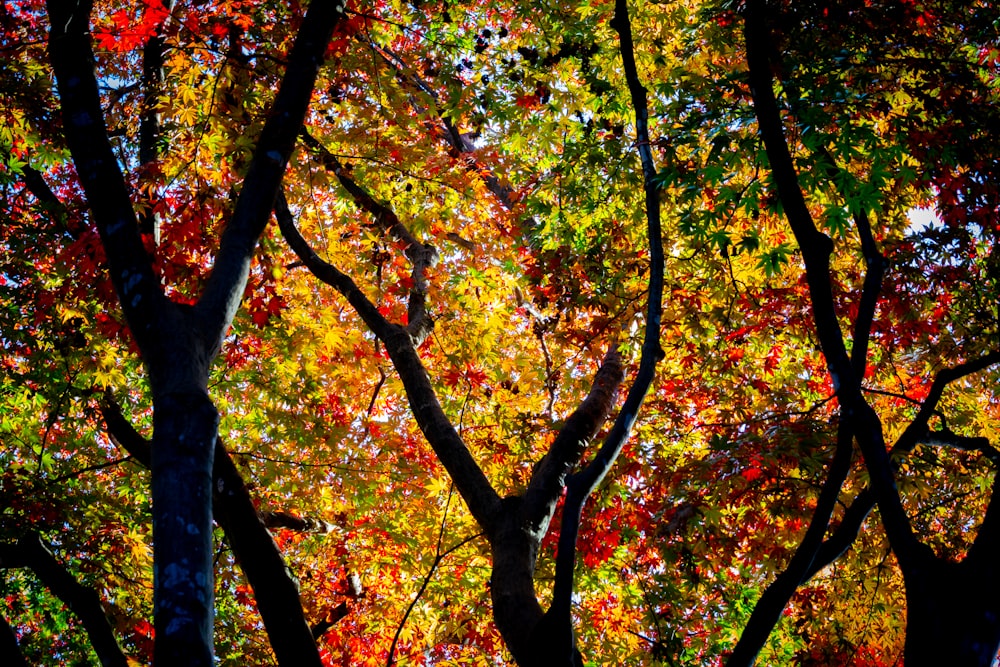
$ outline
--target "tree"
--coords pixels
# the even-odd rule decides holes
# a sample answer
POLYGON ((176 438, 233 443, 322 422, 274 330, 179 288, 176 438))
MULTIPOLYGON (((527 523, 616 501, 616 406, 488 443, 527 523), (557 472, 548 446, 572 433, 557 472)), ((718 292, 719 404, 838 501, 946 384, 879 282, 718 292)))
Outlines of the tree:
POLYGON ((978 641, 982 660, 997 652, 991 634, 933 639, 942 596, 974 585, 924 593, 925 585, 968 570, 988 609, 988 573, 975 570, 991 517, 996 332, 994 222, 995 11, 980 3, 732 4, 538 6, 378 3, 369 8, 251 2, 73 4, 6 3, 2 21, 5 99, 2 249, 3 424, 2 543, 4 655, 30 662, 131 658, 185 664, 213 659, 234 664, 502 663, 535 664, 748 664, 763 649, 770 664, 892 664, 900 648, 905 604, 907 663, 978 641), (916 228, 906 212, 935 203, 941 222, 916 228), (42 571, 60 571, 79 583, 62 587, 42 571))
MULTIPOLYGON (((145 367, 153 400, 154 442, 151 455, 154 549, 154 608, 157 662, 164 664, 211 664, 213 652, 212 473, 218 414, 207 393, 209 370, 241 299, 248 276, 253 249, 267 221, 280 179, 303 121, 321 59, 342 10, 316 5, 304 18, 269 118, 262 130, 210 274, 198 299, 183 304, 165 294, 140 236, 139 220, 107 131, 90 37, 92 3, 55 2, 47 4, 49 27, 48 51, 62 113, 62 133, 104 250, 112 283, 145 367)), ((146 55, 155 58, 166 8, 162 6, 144 16, 146 55)), ((147 120, 140 132, 140 160, 150 160, 148 143, 156 140, 147 120)), ((155 86, 158 77, 144 77, 146 85, 155 86)), ((145 90, 147 104, 156 90, 145 90)), ((148 71, 159 63, 144 63, 148 71)), ((147 109, 147 118, 157 112, 147 109)))
MULTIPOLYGON (((203 287, 162 293, 155 268, 138 232, 153 231, 160 222, 154 173, 161 136, 159 109, 153 107, 165 62, 169 7, 153 6, 119 37, 98 37, 101 44, 114 50, 142 47, 137 163, 141 175, 153 178, 141 187, 143 200, 131 202, 104 125, 89 36, 90 8, 52 4, 48 9, 50 24, 50 57, 56 78, 65 136, 108 262, 112 281, 145 366, 153 400, 153 442, 150 448, 124 419, 111 398, 102 409, 113 440, 152 470, 154 525, 155 608, 158 662, 205 662, 211 659, 211 544, 209 530, 212 451, 217 427, 216 410, 206 395, 210 367, 234 314, 249 271, 250 258, 271 209, 275 189, 306 111, 304 104, 312 88, 316 60, 340 14, 329 9, 307 14, 268 118, 260 133, 203 287)), ((496 543, 508 532, 518 545, 513 556, 498 549, 497 570, 511 572, 512 587, 494 586, 502 626, 516 627, 508 642, 529 661, 533 651, 522 625, 536 635, 541 608, 531 592, 526 623, 520 618, 532 585, 533 559, 554 509, 564 477, 584 452, 579 447, 595 435, 615 399, 622 369, 617 350, 609 352, 588 400, 570 417, 530 487, 525 510, 499 512, 500 499, 493 490, 469 492, 485 480, 458 441, 459 466, 452 475, 479 521, 496 543), (535 525, 523 536, 525 518, 535 525)), ((654 326, 645 345, 641 380, 634 386, 616 430, 571 497, 580 506, 620 450, 649 382, 657 348, 654 326)), ((412 366, 416 359, 409 338, 420 342, 426 333, 421 320, 424 274, 432 262, 433 250, 415 242, 398 223, 384 225, 399 236, 415 265, 409 333, 385 335, 386 321, 382 318, 383 344, 412 366)), ((218 518, 245 567, 248 559, 225 513, 233 507, 225 502, 225 451, 215 447, 221 456, 216 465, 218 518)), ((35 200, 61 205, 41 174, 29 165, 19 164, 35 200)), ((573 557, 560 578, 568 578, 558 621, 570 638, 569 600, 573 557)), ((378 215, 377 204, 347 176, 339 178, 356 199, 378 215)), ((416 390, 416 405, 435 396, 425 377, 413 376, 425 385, 416 390)), ((230 26, 231 60, 241 61, 241 50, 230 26)), ((126 28, 127 13, 104 14, 120 29, 126 28)), ((501 199, 506 197, 494 180, 484 179, 501 199)), ((655 321, 659 298, 651 300, 650 312, 655 321)), ((452 460, 444 448, 439 453, 447 464, 452 460)), ((572 656, 572 639, 561 650, 572 656)), ((273 297, 267 311, 280 310, 273 297)), ((288 214, 282 200, 278 216, 288 214)))
MULTIPOLYGON (((939 493, 928 486, 907 489, 906 471, 915 465, 899 458, 919 446, 981 451, 984 466, 993 454, 988 432, 966 421, 966 430, 952 431, 956 416, 980 409, 967 402, 980 390, 968 378, 996 364, 995 329, 989 301, 992 235, 968 216, 972 209, 989 220, 996 205, 990 190, 978 184, 983 172, 989 173, 991 136, 964 114, 971 107, 988 116, 992 105, 985 84, 996 74, 983 66, 985 8, 975 3, 934 7, 870 3, 832 7, 748 2, 739 15, 717 8, 716 25, 727 31, 744 23, 749 85, 736 95, 751 94, 758 135, 728 131, 719 153, 741 140, 743 152, 754 144, 771 208, 788 222, 805 266, 801 287, 808 288, 809 326, 823 352, 838 410, 828 428, 805 433, 837 443, 808 527, 791 560, 759 600, 727 664, 751 664, 797 590, 851 546, 876 502, 906 586, 906 663, 966 660, 970 664, 989 664, 998 650, 992 629, 979 623, 990 593, 974 603, 972 588, 989 585, 990 576, 976 567, 979 554, 990 542, 988 492, 970 503, 955 504, 955 498, 972 496, 966 465, 951 470, 939 493), (929 89, 963 100, 961 157, 939 154, 932 137, 955 131, 955 117, 937 115, 941 108, 929 89), (920 202, 932 183, 944 224, 915 229, 902 214, 920 202), (968 170, 962 196, 949 194, 953 186, 917 176, 930 152, 936 153, 934 171, 968 170), (869 489, 846 491, 854 440, 859 444, 871 480, 869 489), (928 511, 953 512, 966 524, 942 540, 942 523, 928 526, 922 516, 928 511), (953 287, 934 278, 944 271, 951 281, 979 285, 964 292, 969 300, 952 310, 953 287), (901 412, 884 397, 901 397, 920 408, 901 412), (961 16, 962 34, 938 32, 940 27, 961 16), (846 493, 845 508, 828 531, 838 500, 846 493), (956 245, 944 256, 933 249, 938 241, 956 245), (885 439, 894 439, 892 465, 886 453, 885 439), (964 604, 946 604, 946 595, 959 595, 964 604), (948 211, 961 198, 961 218, 948 211), (957 583, 967 572, 976 585, 957 583), (931 425, 932 414, 941 420, 941 429, 931 425), (861 246, 855 259, 846 248, 861 246), (968 139, 984 142, 972 150, 968 139), (982 521, 977 535, 968 528, 982 521), (947 409, 940 401, 950 393, 947 409)), ((740 180, 708 164, 701 178, 729 188, 722 215, 703 215, 695 232, 729 243, 728 229, 755 183, 739 188, 740 180)), ((857 660, 862 647, 843 641, 851 655, 826 654, 822 661, 857 660)), ((734 116, 723 113, 724 121, 707 128, 707 136, 734 116)), ((763 221, 764 205, 748 211, 763 221)), ((949 459, 934 455, 935 467, 949 459)), ((811 657, 824 654, 813 645, 811 657)))
MULTIPOLYGON (((830 274, 831 240, 818 230, 806 205, 784 134, 770 76, 767 12, 765 4, 750 2, 745 9, 747 56, 754 106, 777 191, 803 258, 817 336, 841 407, 840 428, 852 433, 863 455, 873 493, 892 549, 901 569, 907 593, 907 635, 905 655, 906 664, 936 664, 943 660, 972 665, 991 665, 1000 647, 1000 634, 989 562, 994 548, 993 492, 977 531, 965 554, 958 558, 937 553, 916 535, 899 493, 885 441, 885 425, 863 393, 868 340, 881 287, 885 260, 871 232, 864 203, 847 204, 854 212, 867 271, 855 324, 852 353, 848 354, 838 322, 830 274)), ((992 447, 987 437, 963 438, 947 428, 939 435, 927 426, 946 385, 1000 361, 991 325, 971 333, 961 347, 965 362, 939 373, 915 418, 906 427, 894 448, 906 451, 921 442, 983 451, 988 454, 992 447)), ((982 207, 997 210, 992 192, 977 193, 982 207)), ((847 465, 830 474, 830 488, 841 486, 847 465)), ((826 504, 827 518, 817 514, 818 523, 826 524, 831 506, 826 504)), ((986 230, 982 239, 991 247, 991 233, 986 230)), ((938 19, 922 13, 916 19, 938 19)), ((836 179, 836 165, 827 165, 836 179)), ((846 452, 837 458, 850 459, 846 452)))
POLYGON ((625 2, 618 3, 612 25, 619 35, 628 86, 636 113, 636 125, 642 165, 651 268, 646 325, 638 371, 622 407, 601 448, 585 466, 580 465, 587 444, 594 438, 614 403, 623 374, 619 352, 610 349, 594 379, 592 389, 580 406, 570 414, 529 476, 524 491, 501 497, 476 463, 451 420, 445 414, 416 350, 431 332, 432 323, 426 305, 428 287, 427 272, 438 262, 437 250, 416 240, 393 212, 370 196, 353 178, 344 175, 336 158, 325 152, 341 183, 354 199, 400 247, 412 266, 405 327, 390 322, 348 276, 317 256, 296 229, 286 202, 279 201, 277 214, 283 234, 301 260, 319 280, 335 288, 348 300, 382 345, 402 381, 414 417, 490 544, 492 559, 491 594, 494 617, 501 635, 517 662, 525 665, 582 664, 573 636, 571 613, 577 534, 585 501, 605 476, 624 445, 652 380, 656 360, 662 354, 658 343, 662 285, 662 256, 658 193, 648 131, 646 92, 638 78, 633 52, 631 27, 625 2), (551 602, 544 612, 535 589, 538 552, 564 488, 565 495, 551 602))

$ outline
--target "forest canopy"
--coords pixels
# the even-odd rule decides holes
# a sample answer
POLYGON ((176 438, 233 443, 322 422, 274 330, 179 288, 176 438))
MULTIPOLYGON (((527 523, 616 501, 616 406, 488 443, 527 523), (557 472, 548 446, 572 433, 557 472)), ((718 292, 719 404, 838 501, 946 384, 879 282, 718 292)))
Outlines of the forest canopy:
POLYGON ((574 665, 992 665, 1000 651, 1000 393, 1000 9, 987 0, 709 0, 549 2, 354 0, 3 0, 0 32, 0 663, 12 665, 574 665))

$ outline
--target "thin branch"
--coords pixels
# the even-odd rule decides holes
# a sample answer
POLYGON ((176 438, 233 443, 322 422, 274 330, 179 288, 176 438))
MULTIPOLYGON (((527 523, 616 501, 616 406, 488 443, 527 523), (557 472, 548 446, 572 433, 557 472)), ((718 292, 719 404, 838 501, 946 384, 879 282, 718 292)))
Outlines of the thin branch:
POLYGON ((878 395, 902 400, 917 406, 922 405, 923 401, 913 398, 902 393, 871 387, 862 386, 863 393, 878 395))
POLYGON ((390 479, 405 482, 411 478, 394 471, 390 467, 383 468, 364 468, 344 465, 340 463, 304 461, 268 456, 252 451, 241 451, 233 450, 232 455, 236 457, 242 457, 305 468, 326 468, 339 471, 376 475, 383 475, 390 479))
POLYGON ((434 559, 417 592, 405 611, 397 627, 387 656, 386 667, 390 667, 396 662, 395 653, 399 638, 412 611, 426 589, 438 566, 445 557, 476 538, 480 537, 482 533, 475 534, 442 552, 441 548, 443 543, 444 535, 451 498, 454 487, 453 483, 449 489, 449 493, 440 524, 434 559))
POLYGON ((409 295, 407 312, 408 316, 407 328, 418 347, 431 331, 433 324, 426 311, 427 285, 426 272, 439 262, 439 254, 434 246, 420 242, 415 238, 390 207, 378 201, 363 187, 352 178, 336 156, 331 153, 306 131, 301 134, 306 144, 319 158, 322 164, 333 172, 344 189, 349 193, 356 204, 371 215, 378 227, 388 233, 402 245, 404 254, 411 264, 411 278, 413 282, 409 295))
POLYGON ((369 328, 382 342, 404 386, 410 407, 418 424, 438 458, 442 462, 477 522, 490 536, 495 527, 497 516, 501 509, 500 497, 472 456, 462 438, 444 412, 414 345, 411 335, 405 328, 389 322, 350 277, 319 257, 312 249, 298 231, 282 194, 276 203, 275 212, 282 233, 294 252, 316 278, 334 288, 344 296, 369 328))
POLYGON ((390 649, 386 664, 388 666, 394 664, 396 661, 394 657, 395 648, 398 642, 398 638, 410 614, 424 592, 438 566, 445 557, 474 540, 485 535, 482 533, 476 533, 444 551, 436 553, 435 557, 414 598, 408 606, 396 630, 390 649))
POLYGON ((756 604, 736 646, 726 662, 727 667, 751 667, 792 596, 800 585, 804 582, 819 551, 842 487, 851 467, 853 448, 853 435, 849 421, 843 419, 839 422, 836 449, 809 525, 790 562, 786 567, 766 589, 756 604))
MULTIPOLYGON (((488 169, 484 169, 475 156, 475 146, 466 134, 460 131, 449 116, 440 114, 435 110, 440 126, 436 128, 438 136, 449 146, 451 153, 454 157, 462 156, 468 171, 476 173, 501 205, 509 212, 514 208, 514 190, 502 183, 499 178, 488 169)), ((437 107, 441 106, 440 98, 431 85, 419 78, 412 68, 408 67, 401 57, 385 47, 369 41, 371 47, 394 72, 398 80, 404 85, 413 87, 429 96, 437 107)), ((409 95, 410 104, 419 116, 429 112, 416 99, 413 95, 409 95)))
POLYGON ((611 25, 619 34, 623 63, 636 117, 637 144, 644 178, 645 207, 650 258, 650 273, 645 327, 638 371, 628 391, 625 402, 600 450, 592 461, 579 473, 573 475, 573 487, 588 496, 607 473, 628 437, 653 378, 656 365, 665 355, 659 343, 662 309, 664 256, 662 242, 660 199, 648 130, 648 114, 645 89, 639 81, 634 54, 634 48, 626 0, 616 0, 616 13, 611 25))
MULTIPOLYGON (((624 446, 654 377, 656 365, 664 354, 660 346, 664 259, 662 245, 660 198, 648 129, 647 91, 640 82, 636 65, 632 32, 626 0, 616 0, 614 17, 611 24, 618 34, 623 66, 635 117, 637 146, 644 180, 645 211, 650 258, 650 271, 645 328, 638 370, 630 386, 624 403, 601 447, 589 464, 569 478, 558 547, 552 605, 546 613, 557 633, 571 632, 572 622, 570 617, 577 538, 584 503, 608 472, 624 446)), ((562 641, 562 636, 557 636, 555 641, 562 641)))
POLYGON ((379 374, 379 378, 372 393, 366 413, 369 420, 370 420, 380 392, 387 378, 387 375, 381 366, 378 367, 379 374))
POLYGON ((66 481, 71 479, 75 479, 87 473, 107 469, 132 460, 131 456, 123 458, 90 465, 57 477, 49 479, 45 482, 46 486, 52 486, 66 481))

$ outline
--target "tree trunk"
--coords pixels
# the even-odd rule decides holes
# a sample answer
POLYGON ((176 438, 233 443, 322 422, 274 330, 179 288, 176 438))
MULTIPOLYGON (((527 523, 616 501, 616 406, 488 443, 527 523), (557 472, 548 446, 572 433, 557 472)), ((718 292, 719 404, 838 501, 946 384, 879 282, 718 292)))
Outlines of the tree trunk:
POLYGON ((1000 648, 1000 601, 997 575, 994 568, 973 568, 966 562, 958 564, 939 560, 920 559, 924 562, 904 573, 906 585, 907 617, 904 663, 906 667, 991 667, 1000 648))
POLYGON ((154 401, 154 429, 152 453, 152 483, 154 562, 154 614, 157 633, 154 660, 158 667, 210 667, 213 663, 213 597, 212 478, 213 456, 218 424, 218 413, 205 392, 195 390, 158 396, 154 401))
POLYGON ((503 500, 503 510, 500 514, 495 532, 489 536, 492 550, 493 567, 491 577, 491 595, 494 617, 497 627, 518 664, 524 666, 531 652, 529 638, 533 630, 543 616, 543 611, 535 595, 533 578, 536 547, 532 545, 533 540, 522 517, 520 498, 509 497, 503 500))
POLYGON ((531 532, 530 523, 522 510, 523 502, 522 498, 510 497, 503 500, 504 507, 495 532, 490 536, 493 564, 491 579, 491 594, 495 623, 519 667, 580 667, 583 663, 575 642, 571 625, 561 623, 563 617, 546 615, 538 601, 534 585, 534 575, 540 536, 531 532))

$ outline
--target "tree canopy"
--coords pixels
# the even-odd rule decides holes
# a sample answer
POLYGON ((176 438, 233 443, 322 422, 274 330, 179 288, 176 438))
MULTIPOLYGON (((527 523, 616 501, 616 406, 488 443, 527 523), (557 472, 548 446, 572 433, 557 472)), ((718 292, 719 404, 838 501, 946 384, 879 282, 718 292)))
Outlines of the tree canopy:
POLYGON ((0 15, 0 654, 2 664, 221 665, 992 665, 1000 649, 1000 448, 1000 105, 1000 9, 985 0, 695 0, 579 3, 299 0, 5 0, 0 15))

